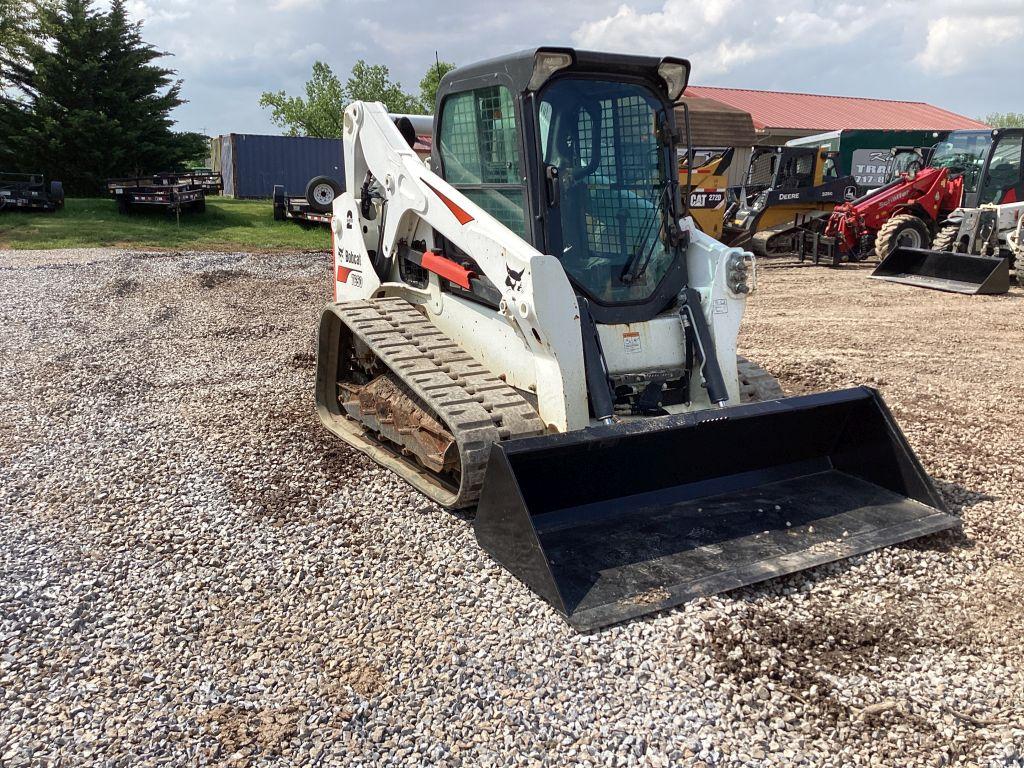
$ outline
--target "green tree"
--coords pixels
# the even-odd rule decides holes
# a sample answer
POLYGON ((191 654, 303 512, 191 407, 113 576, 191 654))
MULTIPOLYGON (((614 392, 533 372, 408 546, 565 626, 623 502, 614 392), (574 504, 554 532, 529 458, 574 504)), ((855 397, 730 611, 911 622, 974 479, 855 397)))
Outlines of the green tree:
POLYGON ((1004 113, 990 113, 981 120, 992 127, 1008 128, 1013 127, 1024 127, 1024 113, 1016 113, 1012 112, 1004 113))
POLYGON ((48 4, 42 0, 0 0, 0 95, 6 95, 15 85, 13 71, 27 64, 26 50, 31 41, 41 35, 40 19, 41 11, 48 4))
POLYGON ((0 169, 13 171, 21 168, 21 151, 12 138, 21 135, 29 119, 27 112, 24 95, 18 88, 18 83, 29 65, 27 50, 32 41, 42 35, 40 19, 41 7, 53 0, 0 0, 0 169))
POLYGON ((96 11, 91 0, 62 0, 58 5, 41 10, 39 23, 42 34, 25 47, 25 64, 11 71, 14 85, 24 96, 22 130, 7 138, 17 151, 22 170, 38 170, 62 181, 70 194, 99 194, 106 177, 146 173, 179 168, 196 146, 195 141, 173 131, 170 111, 185 101, 180 97, 181 82, 174 79, 174 71, 154 63, 165 54, 141 40, 140 25, 128 22, 123 0, 114 0, 108 13, 96 11))
POLYGON ((183 81, 176 79, 174 70, 158 65, 157 60, 167 55, 144 42, 141 36, 141 23, 128 22, 124 0, 113 0, 109 14, 105 18, 106 45, 104 53, 107 69, 102 107, 106 115, 116 116, 118 126, 116 143, 121 154, 120 168, 132 174, 140 174, 180 168, 195 155, 198 134, 174 132, 171 111, 185 102, 180 93, 183 81))
POLYGON ((391 113, 423 114, 419 100, 403 91, 400 83, 391 81, 388 67, 384 65, 370 65, 360 59, 354 66, 344 86, 328 64, 317 60, 313 65, 312 75, 305 85, 305 96, 289 96, 285 91, 265 92, 260 97, 259 106, 270 109, 272 122, 282 128, 287 136, 341 137, 342 132, 342 117, 345 107, 353 101, 381 101, 391 113))
POLYGON ((430 114, 434 112, 437 92, 441 79, 449 72, 455 69, 456 64, 444 61, 438 61, 428 70, 420 82, 420 104, 424 114, 430 114))
POLYGON ((416 98, 404 92, 400 83, 391 81, 388 67, 384 65, 369 65, 361 58, 353 67, 345 87, 345 105, 354 101, 381 101, 389 112, 405 114, 421 114, 421 106, 416 98))
POLYGON ((262 93, 259 106, 271 109, 271 121, 285 130, 286 136, 340 137, 342 132, 342 113, 346 102, 344 89, 339 79, 328 64, 317 60, 313 65, 311 78, 305 85, 306 98, 289 96, 283 91, 262 93))
POLYGON ((186 168, 206 167, 210 161, 211 148, 210 144, 211 138, 199 132, 182 132, 177 135, 183 149, 183 157, 182 164, 186 168))

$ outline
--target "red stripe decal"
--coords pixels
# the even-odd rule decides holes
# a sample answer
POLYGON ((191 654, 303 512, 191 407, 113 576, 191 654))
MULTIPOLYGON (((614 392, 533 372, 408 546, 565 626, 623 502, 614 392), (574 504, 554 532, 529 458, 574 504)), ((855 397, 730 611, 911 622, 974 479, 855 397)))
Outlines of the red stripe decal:
POLYGON ((353 269, 341 266, 338 266, 336 276, 337 282, 346 283, 348 278, 353 269))
POLYGON ((453 214, 462 226, 473 220, 473 218, 446 196, 427 182, 424 182, 440 199, 453 214))
POLYGON ((438 254, 426 250, 423 254, 421 262, 422 267, 458 285, 467 290, 471 289, 470 280, 473 273, 456 263, 438 254))
POLYGON ((1017 202, 1017 193, 1015 188, 1010 188, 1006 193, 1002 201, 1003 204, 1017 202))

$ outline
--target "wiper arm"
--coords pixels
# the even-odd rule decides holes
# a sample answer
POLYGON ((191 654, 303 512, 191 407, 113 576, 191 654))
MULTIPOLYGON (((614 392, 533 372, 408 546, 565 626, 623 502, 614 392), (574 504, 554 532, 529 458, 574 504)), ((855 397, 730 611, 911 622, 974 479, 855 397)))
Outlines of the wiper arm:
POLYGON ((640 278, 646 270, 653 255, 654 249, 661 238, 656 237, 650 238, 652 227, 659 223, 667 192, 670 187, 670 181, 666 180, 663 184, 652 215, 640 237, 638 246, 626 261, 620 274, 619 278, 622 283, 629 284, 640 278), (643 248, 642 259, 640 248, 643 248), (635 271, 633 265, 637 265, 635 271))

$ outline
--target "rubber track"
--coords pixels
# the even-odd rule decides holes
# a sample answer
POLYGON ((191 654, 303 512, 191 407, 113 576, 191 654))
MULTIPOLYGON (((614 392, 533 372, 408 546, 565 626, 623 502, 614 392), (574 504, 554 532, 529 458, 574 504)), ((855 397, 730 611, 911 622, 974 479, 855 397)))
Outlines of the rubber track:
POLYGON ((757 402, 779 399, 785 397, 778 379, 756 364, 741 356, 737 356, 737 367, 742 403, 757 402))
POLYGON ((768 250, 768 241, 779 233, 770 229, 760 231, 756 233, 751 237, 750 246, 755 255, 764 257, 769 255, 768 250))
POLYGON ((545 433, 544 424, 534 407, 512 387, 499 379, 439 330, 411 304, 400 298, 385 298, 341 304, 336 308, 348 330, 363 341, 376 356, 411 390, 454 437, 461 460, 462 480, 455 502, 436 500, 450 507, 463 507, 475 503, 479 497, 492 443, 545 433))

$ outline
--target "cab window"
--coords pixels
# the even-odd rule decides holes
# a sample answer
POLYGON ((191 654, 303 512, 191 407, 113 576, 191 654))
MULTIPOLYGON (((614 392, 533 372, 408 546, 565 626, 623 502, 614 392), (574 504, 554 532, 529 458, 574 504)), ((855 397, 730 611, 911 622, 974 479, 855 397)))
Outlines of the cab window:
POLYGON ((440 129, 440 152, 445 179, 483 209, 521 237, 525 237, 524 193, 519 154, 519 138, 512 96, 508 89, 501 85, 486 87, 452 95, 443 102, 440 129))
POLYGON ((999 141, 993 152, 978 201, 982 204, 989 203, 1000 203, 1009 189, 1019 186, 1021 182, 1022 136, 1012 136, 999 141))

